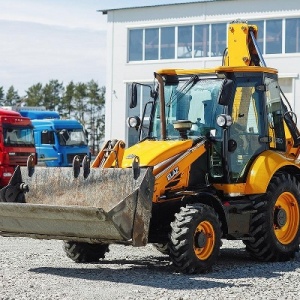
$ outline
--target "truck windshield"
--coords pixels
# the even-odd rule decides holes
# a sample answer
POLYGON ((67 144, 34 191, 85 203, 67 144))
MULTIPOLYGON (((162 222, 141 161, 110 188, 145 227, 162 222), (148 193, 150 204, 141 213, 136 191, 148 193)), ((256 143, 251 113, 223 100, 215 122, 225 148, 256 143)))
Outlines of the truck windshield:
POLYGON ((82 146, 82 145, 86 146, 87 144, 87 140, 86 135, 85 135, 83 130, 81 129, 62 129, 57 131, 58 134, 59 144, 63 146, 82 146))
MULTIPOLYGON (((224 80, 216 78, 200 79, 196 76, 194 76, 187 79, 168 83, 164 86, 165 100, 166 130, 166 139, 178 139, 180 136, 179 132, 174 128, 174 122, 181 120, 189 120, 192 124, 192 128, 187 132, 188 138, 195 138, 201 136, 207 135, 211 129, 215 129, 217 135, 221 135, 221 129, 216 124, 216 116, 223 112, 224 106, 218 104, 218 98, 223 85, 224 80)), ((160 104, 159 98, 155 108, 155 113, 152 122, 152 127, 150 130, 150 137, 160 139, 161 135, 160 104)))
POLYGON ((17 127, 11 126, 3 129, 4 146, 23 146, 34 147, 34 141, 33 128, 29 127, 17 127))

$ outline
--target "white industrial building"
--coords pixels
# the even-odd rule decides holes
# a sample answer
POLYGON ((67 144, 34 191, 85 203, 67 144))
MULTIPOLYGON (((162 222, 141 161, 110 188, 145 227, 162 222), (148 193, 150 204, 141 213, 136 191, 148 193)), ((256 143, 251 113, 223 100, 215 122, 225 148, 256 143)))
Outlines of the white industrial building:
POLYGON ((129 110, 129 85, 134 81, 153 84, 153 72, 160 69, 169 68, 204 68, 222 65, 223 52, 226 46, 227 25, 234 20, 239 19, 245 20, 249 23, 259 25, 258 43, 263 53, 267 66, 279 69, 280 86, 289 100, 295 112, 300 116, 300 81, 299 77, 300 67, 300 2, 296 0, 203 0, 177 4, 161 5, 123 8, 101 10, 103 14, 107 14, 108 29, 107 50, 108 48, 106 95, 106 129, 105 136, 106 140, 115 138, 125 140, 128 146, 136 141, 136 132, 126 126, 126 118, 130 115, 141 115, 143 105, 149 98, 149 88, 144 88, 140 94, 140 105, 133 110, 129 110))

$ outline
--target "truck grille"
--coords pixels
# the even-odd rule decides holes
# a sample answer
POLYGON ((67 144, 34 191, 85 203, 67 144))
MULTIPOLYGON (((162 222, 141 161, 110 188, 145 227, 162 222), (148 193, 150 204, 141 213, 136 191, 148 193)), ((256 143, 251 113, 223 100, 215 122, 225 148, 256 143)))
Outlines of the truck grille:
POLYGON ((13 166, 19 165, 20 166, 26 166, 27 164, 28 157, 32 154, 32 152, 24 153, 17 153, 17 152, 13 155, 9 154, 9 164, 13 166))
POLYGON ((80 160, 81 163, 83 159, 87 154, 85 153, 76 153, 78 154, 74 153, 76 154, 67 154, 67 162, 68 164, 72 164, 73 162, 74 157, 77 155, 79 156, 80 160))

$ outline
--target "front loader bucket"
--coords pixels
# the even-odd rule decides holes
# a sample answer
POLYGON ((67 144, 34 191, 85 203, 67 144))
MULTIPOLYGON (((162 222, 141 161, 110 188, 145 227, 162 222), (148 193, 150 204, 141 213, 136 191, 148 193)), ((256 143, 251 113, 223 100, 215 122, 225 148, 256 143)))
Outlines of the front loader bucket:
POLYGON ((70 168, 52 168, 36 167, 33 175, 29 177, 27 168, 17 168, 9 185, 0 191, 0 231, 1 236, 19 236, 46 239, 55 239, 79 241, 94 243, 125 243, 137 246, 144 246, 147 242, 151 213, 154 178, 150 169, 140 169, 139 177, 134 176, 132 169, 109 168, 107 169, 91 168, 88 177, 80 175, 74 179, 74 170, 70 168), (24 191, 26 196, 24 200, 24 191))

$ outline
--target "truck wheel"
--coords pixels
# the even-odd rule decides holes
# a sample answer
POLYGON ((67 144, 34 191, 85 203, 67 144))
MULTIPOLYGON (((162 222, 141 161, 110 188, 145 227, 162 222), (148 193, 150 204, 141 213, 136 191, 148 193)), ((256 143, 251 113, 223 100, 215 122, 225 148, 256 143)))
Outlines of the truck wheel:
POLYGON ((300 232, 299 228, 300 222, 300 186, 295 177, 285 173, 277 173, 272 179, 266 193, 262 198, 258 198, 255 202, 255 207, 257 211, 253 216, 250 225, 250 235, 255 239, 252 241, 245 241, 247 251, 255 258, 264 261, 287 261, 294 257, 296 252, 299 251, 299 240, 300 232))
POLYGON ((204 273, 209 271, 218 258, 221 245, 221 225, 217 214, 210 206, 202 204, 192 204, 181 208, 180 212, 175 215, 175 220, 171 224, 170 242, 169 245, 170 254, 169 255, 176 269, 180 272, 188 274, 199 273, 204 273))
POLYGON ((168 243, 153 243, 153 245, 156 249, 157 250, 161 253, 165 255, 169 255, 170 252, 169 249, 168 243))
POLYGON ((81 242, 65 241, 63 247, 66 254, 66 255, 74 261, 78 263, 85 263, 98 262, 100 258, 104 258, 106 252, 109 252, 109 245, 107 244, 91 244, 89 243, 81 242))

